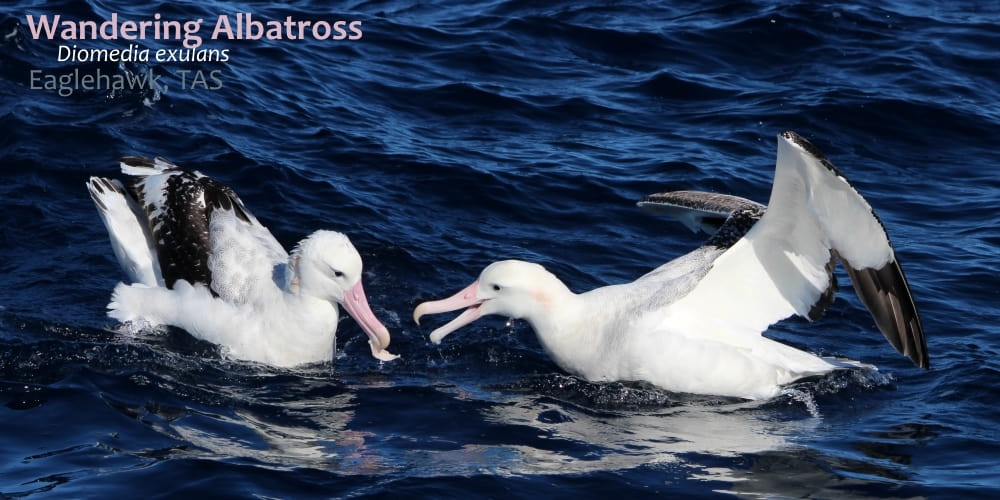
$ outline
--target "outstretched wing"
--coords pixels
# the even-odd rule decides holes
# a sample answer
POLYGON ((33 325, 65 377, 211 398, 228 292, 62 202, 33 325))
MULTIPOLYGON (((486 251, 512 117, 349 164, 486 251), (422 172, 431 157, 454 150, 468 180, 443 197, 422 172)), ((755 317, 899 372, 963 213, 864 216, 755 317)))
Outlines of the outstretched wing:
POLYGON ((693 232, 702 231, 713 235, 735 211, 748 209, 762 211, 767 207, 761 204, 745 198, 715 193, 692 191, 673 191, 668 192, 652 194, 637 203, 639 207, 648 212, 669 215, 677 219, 693 232))
POLYGON ((711 269, 688 294, 667 307, 664 324, 679 323, 734 345, 742 345, 749 334, 758 335, 770 325, 793 314, 815 319, 830 302, 835 285, 831 271, 836 257, 843 263, 861 300, 872 315, 880 331, 896 349, 922 368, 930 367, 923 330, 907 283, 882 223, 869 205, 847 180, 813 145, 793 132, 780 134, 774 182, 766 212, 749 230, 714 261, 711 269), (724 303, 726 314, 716 313, 724 303))

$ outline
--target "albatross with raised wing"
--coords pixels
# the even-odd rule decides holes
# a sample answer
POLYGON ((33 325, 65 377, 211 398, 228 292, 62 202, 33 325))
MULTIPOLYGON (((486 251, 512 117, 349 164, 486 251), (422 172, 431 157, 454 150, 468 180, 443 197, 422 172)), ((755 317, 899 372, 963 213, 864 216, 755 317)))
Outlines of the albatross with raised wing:
POLYGON ((368 337, 373 357, 386 361, 396 358, 386 350, 390 340, 389 332, 371 310, 362 283, 362 259, 346 235, 332 231, 318 231, 303 239, 289 255, 271 233, 250 213, 232 189, 196 171, 186 171, 161 158, 124 157, 121 161, 122 172, 133 177, 129 186, 110 178, 91 177, 87 187, 109 234, 113 251, 131 283, 118 283, 109 306, 109 316, 123 322, 140 321, 150 325, 171 325, 184 329, 196 337, 223 346, 230 356, 283 367, 328 360, 334 355, 339 303, 359 324, 368 337))
POLYGON ((450 298, 422 303, 413 311, 415 322, 425 315, 465 309, 460 315, 432 332, 429 339, 438 344, 446 335, 484 315, 494 314, 525 319, 536 333, 544 350, 563 370, 591 381, 646 381, 670 391, 762 399, 780 394, 783 385, 804 377, 862 365, 858 362, 817 356, 762 336, 769 325, 795 314, 815 321, 832 302, 836 287, 833 271, 837 259, 843 263, 861 300, 890 344, 920 367, 930 368, 926 341, 911 293, 882 223, 866 201, 841 173, 810 143, 792 131, 779 134, 776 170, 768 206, 733 196, 687 191, 652 194, 637 204, 645 209, 672 214, 693 229, 715 232, 704 246, 664 264, 631 283, 606 286, 578 295, 540 265, 511 259, 488 265, 476 281, 450 298))

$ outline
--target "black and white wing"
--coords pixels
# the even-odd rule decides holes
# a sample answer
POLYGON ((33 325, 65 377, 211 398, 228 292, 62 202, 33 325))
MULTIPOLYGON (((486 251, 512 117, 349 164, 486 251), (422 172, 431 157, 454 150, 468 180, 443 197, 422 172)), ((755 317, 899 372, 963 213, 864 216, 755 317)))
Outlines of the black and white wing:
POLYGON ((764 213, 765 205, 740 197, 715 193, 684 190, 652 194, 637 203, 639 207, 648 212, 672 216, 681 222, 693 232, 701 231, 713 235, 726 221, 733 213, 739 210, 755 210, 764 213))
POLYGON ((128 193, 122 183, 118 180, 100 177, 91 177, 87 184, 90 195, 107 230, 114 254, 131 283, 139 283, 152 287, 164 285, 151 235, 147 224, 145 215, 134 198, 128 193))
POLYGON ((759 221, 753 222, 753 206, 738 207, 731 196, 721 201, 701 198, 708 209, 699 207, 690 194, 682 196, 652 195, 641 202, 648 208, 659 200, 666 200, 668 213, 695 206, 694 215, 680 215, 696 222, 729 213, 722 231, 732 223, 730 234, 739 234, 739 239, 713 237, 716 243, 724 239, 729 248, 712 262, 711 268, 688 294, 667 306, 664 327, 674 321, 738 346, 743 335, 761 333, 770 325, 793 314, 816 319, 830 302, 836 285, 831 272, 836 258, 843 263, 859 297, 888 341, 917 365, 928 369, 930 363, 924 334, 911 292, 882 223, 868 203, 836 168, 810 143, 793 132, 780 133, 775 174, 770 200, 759 221))
POLYGON ((230 303, 244 303, 265 287, 273 287, 274 266, 287 261, 287 254, 270 232, 249 212, 233 190, 220 182, 195 171, 184 170, 162 158, 150 159, 132 156, 121 158, 122 172, 136 177, 131 189, 146 217, 165 285, 169 288, 179 279, 207 285, 216 295, 230 303))

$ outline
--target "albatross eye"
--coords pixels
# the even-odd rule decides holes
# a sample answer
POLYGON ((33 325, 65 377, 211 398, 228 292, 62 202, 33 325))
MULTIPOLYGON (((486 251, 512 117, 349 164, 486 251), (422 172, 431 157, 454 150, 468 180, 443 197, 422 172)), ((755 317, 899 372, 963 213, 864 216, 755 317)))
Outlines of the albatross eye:
POLYGON ((497 284, 494 284, 493 283, 492 288, 494 291, 498 292, 501 290, 501 286, 497 284))
POLYGON ((345 273, 337 268, 333 265, 329 263, 325 263, 328 273, 336 278, 343 278, 345 275, 345 273))

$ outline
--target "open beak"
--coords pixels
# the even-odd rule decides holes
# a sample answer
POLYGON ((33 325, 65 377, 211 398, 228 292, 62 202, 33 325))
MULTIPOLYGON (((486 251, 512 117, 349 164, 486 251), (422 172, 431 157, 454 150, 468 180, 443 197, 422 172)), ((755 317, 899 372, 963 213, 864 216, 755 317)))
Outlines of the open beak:
POLYGON ((426 314, 434 314, 448 312, 463 308, 467 308, 461 314, 448 323, 434 330, 430 335, 430 341, 438 345, 444 337, 461 327, 473 322, 481 316, 480 307, 485 300, 477 298, 478 280, 456 294, 448 298, 436 301, 430 301, 419 304, 415 309, 413 315, 414 320, 419 326, 419 319, 426 314))
POLYGON ((379 321, 371 310, 360 279, 347 293, 342 304, 344 308, 357 322, 368 336, 372 354, 376 358, 383 361, 391 361, 399 356, 389 353, 386 349, 390 342, 390 335, 386 327, 379 321))

